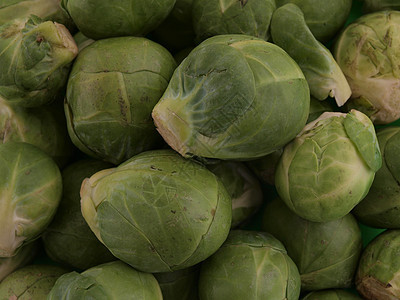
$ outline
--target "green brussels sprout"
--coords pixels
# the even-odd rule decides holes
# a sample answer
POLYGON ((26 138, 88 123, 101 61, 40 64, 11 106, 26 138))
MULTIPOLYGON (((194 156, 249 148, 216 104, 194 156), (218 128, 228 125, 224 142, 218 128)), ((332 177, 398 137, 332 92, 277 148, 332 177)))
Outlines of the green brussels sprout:
POLYGON ((289 208, 302 218, 316 222, 326 222, 341 218, 347 214, 365 197, 372 183, 376 171, 381 167, 382 161, 374 126, 369 118, 359 111, 353 110, 348 113, 325 112, 317 119, 307 124, 292 142, 285 146, 283 153, 277 167, 275 175, 275 185, 279 195, 289 208))
POLYGON ((67 131, 62 103, 55 102, 50 105, 45 105, 35 108, 27 108, 21 107, 0 99, 0 143, 5 143, 10 141, 19 142, 25 142, 34 145, 42 150, 52 157, 59 167, 63 167, 73 155, 74 148, 67 131))
POLYGON ((171 54, 163 47, 145 38, 135 37, 120 37, 100 40, 88 46, 80 52, 74 64, 68 81, 65 107, 68 129, 72 141, 81 151, 94 158, 105 160, 115 164, 118 164, 143 151, 157 148, 162 141, 151 118, 151 112, 154 106, 161 97, 176 66, 175 62, 171 54))
POLYGON ((361 111, 368 115, 375 124, 387 124, 400 118, 400 103, 398 100, 400 96, 400 70, 399 66, 400 56, 400 35, 396 33, 400 31, 400 12, 396 11, 383 11, 364 15, 346 27, 336 41, 334 48, 334 57, 341 68, 347 79, 352 91, 352 95, 347 104, 349 108, 353 108, 361 111))
POLYGON ((329 97, 334 97, 338 106, 342 106, 351 96, 351 89, 343 73, 333 57, 330 51, 319 42, 313 35, 306 23, 303 13, 299 7, 294 4, 290 3, 280 7, 274 12, 271 23, 271 34, 274 43, 283 49, 297 62, 304 74, 309 86, 311 95, 319 100, 323 100, 329 97))
POLYGON ((281 242, 268 233, 254 231, 232 230, 224 244, 218 250, 215 254, 202 263, 199 279, 199 297, 201 300, 214 299, 224 299, 239 300, 246 299, 250 300, 257 299, 291 300, 299 300, 300 288, 300 277, 296 266, 292 260, 287 254, 285 249, 281 242))
POLYGON ((400 298, 400 289, 399 285, 400 271, 400 230, 396 230, 387 230, 376 237, 364 250, 360 259, 356 275, 356 288, 363 298, 368 299, 387 299, 394 300, 400 298))
POLYGON ((362 247, 361 231, 355 218, 349 214, 337 220, 321 223, 311 222, 299 217, 288 208, 278 197, 267 203, 263 216, 262 225, 262 229, 270 233, 284 244, 289 255, 297 265, 301 278, 302 291, 309 291, 333 288, 346 288, 351 287, 362 247))
POLYGON ((29 265, 15 271, 6 277, 0 284, 0 299, 6 299, 10 300, 14 299, 25 300, 42 300, 46 298, 56 281, 60 276, 69 270, 53 265, 47 265, 35 264, 33 265, 29 265))
POLYGON ((333 290, 315 291, 310 293, 305 296, 302 300, 362 300, 359 296, 351 292, 345 290, 335 289, 333 290))
POLYGON ((175 51, 190 47, 195 45, 195 35, 194 30, 192 24, 192 6, 193 0, 177 0, 171 12, 168 16, 152 33, 156 41, 165 46, 172 51, 175 51))
POLYGON ((60 4, 61 0, 3 0, 0 4, 0 25, 7 23, 15 19, 28 17, 31 15, 35 15, 47 21, 52 21, 63 24, 70 30, 74 30, 75 26, 72 20, 67 13, 62 10, 60 4))
POLYGON ((76 45, 71 35, 64 25, 47 21, 43 21, 38 17, 32 16, 27 19, 16 19, 10 22, 0 26, 0 64, 2 67, 0 70, 0 96, 6 100, 27 107, 33 107, 42 105, 51 102, 57 98, 67 82, 70 64, 77 54, 78 50, 76 45))
POLYGON ((261 187, 258 180, 248 167, 243 162, 223 161, 218 162, 207 166, 209 170, 219 177, 230 195, 232 200, 232 217, 231 228, 234 228, 243 223, 256 213, 263 203, 263 196, 261 187))
POLYGON ((0 257, 10 257, 15 255, 22 246, 39 237, 40 235, 49 224, 56 212, 61 197, 62 189, 62 184, 61 175, 58 167, 55 163, 48 155, 38 148, 30 144, 19 142, 9 142, 4 144, 0 144, 0 172, 1 176, 0 183, 0 257))
POLYGON ((295 4, 303 11, 306 23, 316 39, 324 43, 330 41, 345 24, 350 12, 352 4, 352 0, 276 0, 277 6, 279 7, 289 3, 295 4))
POLYGON ((383 228, 400 228, 400 219, 399 215, 400 203, 400 188, 399 184, 400 180, 400 127, 392 127, 377 128, 377 136, 382 156, 383 163, 381 168, 377 172, 371 187, 365 198, 354 208, 353 212, 359 221, 369 226, 383 228))
POLYGON ((195 266, 188 268, 175 271, 174 272, 156 273, 153 274, 157 280, 160 286, 163 296, 163 300, 198 300, 198 278, 200 267, 200 265, 195 265, 195 266))
POLYGON ((11 257, 1 258, 0 256, 0 282, 5 278, 11 273, 20 268, 32 262, 37 253, 38 247, 38 241, 34 241, 24 246, 19 250, 17 254, 11 257))
POLYGON ((47 300, 57 300, 62 299, 66 300, 79 299, 94 299, 98 300, 121 299, 135 299, 158 300, 163 300, 160 288, 156 280, 152 274, 140 272, 120 261, 116 261, 99 265, 91 268, 81 273, 73 272, 67 273, 58 278, 48 295, 47 300))
POLYGON ((398 0, 363 0, 363 11, 366 12, 374 12, 384 10, 400 10, 400 1, 398 0))
POLYGON ((272 15, 276 8, 275 0, 239 0, 211 0, 207 1, 199 0, 193 0, 192 10, 192 14, 194 30, 196 34, 196 38, 199 42, 216 35, 231 34, 244 34, 257 37, 268 41, 270 34, 270 24, 272 15))
POLYGON ((116 2, 107 0, 89 0, 85 1, 77 0, 61 0, 61 7, 66 10, 80 31, 87 37, 97 40, 112 37, 145 35, 157 27, 168 15, 171 11, 175 3, 175 0, 125 0, 116 2))
POLYGON ((81 210, 86 221, 99 240, 118 258, 143 272, 168 272, 189 267, 201 262, 217 250, 227 237, 231 225, 232 204, 228 193, 219 178, 204 166, 194 161, 185 159, 172 150, 153 150, 137 155, 115 168, 100 171, 84 181, 81 190, 81 210))
POLYGON ((80 52, 85 48, 94 42, 96 41, 94 40, 89 38, 82 34, 82 32, 77 32, 73 37, 75 42, 77 45, 78 49, 78 53, 80 52))
POLYGON ((163 96, 154 108, 152 113, 157 129, 171 147, 185 157, 214 158, 228 160, 238 159, 249 160, 264 156, 281 147, 295 137, 304 126, 308 115, 309 105, 309 89, 303 74, 297 64, 278 46, 256 38, 244 35, 220 35, 208 39, 194 49, 175 71, 163 96))
POLYGON ((333 105, 329 102, 329 98, 327 101, 321 101, 311 96, 310 99, 310 106, 309 115, 307 120, 307 124, 313 121, 319 117, 322 113, 327 112, 333 112, 335 109, 333 105))
POLYGON ((61 201, 53 221, 46 229, 42 235, 43 244, 47 255, 53 260, 62 264, 72 267, 85 270, 88 268, 117 259, 109 251, 97 238, 90 229, 83 217, 81 212, 80 199, 80 189, 83 180, 88 177, 101 170, 112 167, 111 164, 96 160, 87 159, 80 160, 66 167, 61 173, 63 181, 63 192, 61 201))

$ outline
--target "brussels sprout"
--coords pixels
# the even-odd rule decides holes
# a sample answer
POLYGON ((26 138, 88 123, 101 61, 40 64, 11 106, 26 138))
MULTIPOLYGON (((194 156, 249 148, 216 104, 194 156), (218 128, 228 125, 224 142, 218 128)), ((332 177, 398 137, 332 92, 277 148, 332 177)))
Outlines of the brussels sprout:
POLYGON ((399 285, 400 271, 400 230, 387 230, 379 235, 366 247, 361 256, 356 275, 356 287, 359 293, 366 299, 387 299, 394 300, 400 298, 400 289, 399 285))
POLYGON ((0 96, 6 100, 27 107, 33 107, 42 105, 51 102, 56 99, 61 90, 65 86, 69 72, 70 64, 75 57, 78 51, 77 47, 70 33, 63 25, 49 21, 43 21, 34 15, 27 19, 16 19, 10 22, 0 26, 0 64, 2 67, 0 70, 0 96))
POLYGON ((400 228, 400 217, 399 213, 400 205, 400 159, 399 155, 400 151, 400 127, 385 127, 377 130, 377 136, 383 160, 383 165, 377 172, 371 187, 365 198, 355 207, 353 211, 356 217, 363 223, 373 227, 388 228, 400 228))
POLYGON ((80 190, 82 182, 85 178, 89 177, 100 170, 112 167, 110 163, 94 160, 87 159, 78 161, 68 166, 62 171, 63 185, 63 195, 58 209, 53 221, 43 233, 42 238, 47 255, 53 260, 72 267, 84 270, 91 267, 114 260, 117 260, 100 241, 95 236, 88 226, 81 213, 80 198, 80 190))
POLYGON ((152 274, 139 272, 121 261, 114 262, 106 263, 89 269, 81 273, 73 272, 65 274, 58 279, 48 295, 47 300, 56 300, 63 299, 67 300, 78 299, 94 299, 98 300, 119 299, 135 299, 158 300, 163 300, 160 288, 156 280, 152 274))
POLYGON ((87 37, 97 40, 112 37, 145 35, 158 26, 168 15, 171 11, 175 3, 175 0, 124 0, 116 2, 107 0, 88 0, 84 1, 78 0, 61 0, 61 7, 67 11, 80 31, 87 37))
POLYGON ((363 10, 366 12, 372 12, 384 10, 400 10, 400 1, 398 0, 363 0, 363 10))
POLYGON ((346 27, 336 41, 334 49, 334 55, 349 83, 352 91, 352 96, 348 103, 349 108, 355 108, 367 114, 375 124, 387 124, 400 118, 400 88, 400 70, 399 66, 400 56, 400 36, 398 33, 400 30, 400 12, 394 11, 383 11, 364 15, 346 27))
POLYGON ((11 273, 17 269, 22 267, 28 264, 33 260, 37 253, 38 247, 38 242, 34 241, 26 245, 19 250, 17 254, 11 257, 3 258, 0 257, 0 282, 11 273))
POLYGON ((13 300, 11 299, 28 300, 42 300, 46 298, 56 281, 60 276, 69 270, 53 265, 29 265, 15 271, 6 277, 0 284, 0 299, 6 299, 13 300))
POLYGON ((307 291, 334 288, 346 288, 351 286, 362 247, 361 233, 356 220, 351 214, 349 214, 337 220, 323 223, 317 223, 308 221, 299 217, 288 208, 280 199, 276 198, 265 206, 262 224, 263 229, 271 234, 282 242, 286 248, 289 255, 297 265, 301 278, 302 289, 307 291))
POLYGON ((341 218, 350 212, 366 195, 372 183, 375 173, 380 167, 382 162, 381 155, 373 124, 367 116, 353 109, 349 114, 330 112, 323 113, 317 120, 307 124, 292 142, 286 146, 276 169, 275 183, 278 193, 291 210, 301 217, 314 222, 325 222, 341 218))
POLYGON ((219 177, 230 195, 232 200, 232 218, 231 227, 233 228, 238 226, 247 220, 256 213, 263 203, 263 194, 258 180, 244 163, 227 161, 220 161, 217 163, 208 165, 207 168, 219 177))
POLYGON ((118 164, 143 151, 158 147, 162 140, 156 130, 151 117, 151 111, 162 95, 175 68, 176 64, 171 54, 163 47, 145 38, 133 37, 120 37, 100 40, 86 47, 78 56, 73 66, 68 82, 65 106, 65 112, 67 120, 68 131, 73 142, 81 151, 94 158, 105 160, 115 164, 118 164))
POLYGON ((157 280, 160 286, 163 296, 163 300, 198 300, 198 278, 200 267, 200 265, 196 265, 189 268, 178 270, 173 272, 159 273, 155 273, 153 274, 157 280))
POLYGON ((351 89, 343 73, 328 49, 323 46, 313 35, 307 25, 303 13, 299 7, 294 4, 289 3, 279 8, 274 12, 271 23, 271 34, 274 43, 281 47, 297 62, 304 74, 310 88, 310 93, 319 100, 323 100, 330 96, 335 98, 338 106, 342 106, 351 96, 351 89))
POLYGON ((248 160, 267 155, 292 140, 305 124, 309 109, 309 89, 303 74, 297 64, 278 46, 256 38, 244 35, 220 35, 206 40, 194 49, 175 71, 163 96, 154 108, 152 115, 159 132, 171 147, 185 157, 215 158, 228 160, 237 159, 248 160))
POLYGON ((183 49, 187 47, 194 46, 195 35, 192 24, 192 6, 193 0, 177 0, 171 12, 165 20, 155 30, 152 34, 158 42, 165 46, 169 49, 174 50, 178 50, 183 49))
POLYGON ((335 109, 333 105, 329 102, 329 99, 325 101, 321 101, 311 96, 310 99, 310 106, 309 115, 307 121, 307 123, 311 122, 318 118, 322 113, 327 112, 333 112, 335 109))
POLYGON ((234 300, 251 299, 298 300, 300 292, 300 277, 296 266, 287 254, 283 245, 271 235, 267 233, 254 231, 232 230, 229 235, 228 238, 218 251, 209 258, 202 264, 199 281, 199 297, 201 300, 210 299, 229 299, 234 300))
POLYGON ((46 105, 36 108, 24 108, 0 99, 0 143, 5 143, 10 141, 19 142, 25 142, 33 145, 39 148, 51 156, 58 165, 62 167, 66 164, 73 154, 74 148, 67 131, 63 108, 61 103, 56 102, 50 105, 46 105))
POLYGON ((193 24, 196 35, 197 41, 202 41, 208 38, 216 35, 231 34, 245 34, 263 39, 268 40, 270 33, 269 28, 272 15, 276 7, 275 0, 239 0, 211 0, 207 1, 199 0, 193 0, 192 10, 193 24))
POLYGON ((4 144, 0 144, 0 172, 1 176, 0 183, 0 257, 10 257, 16 254, 20 247, 37 238, 50 223, 55 213, 60 200, 62 189, 62 184, 60 172, 56 164, 50 157, 37 147, 26 143, 9 142, 4 144))
POLYGON ((352 0, 276 0, 277 6, 282 6, 288 3, 292 3, 295 4, 303 11, 306 23, 316 39, 324 43, 330 41, 335 35, 344 25, 350 13, 352 4, 352 0))
POLYGON ((118 258, 139 270, 146 272, 167 272, 189 267, 203 261, 218 249, 227 237, 231 225, 232 204, 228 193, 219 178, 201 164, 185 159, 172 150, 156 150, 145 152, 133 157, 116 168, 108 169, 98 172, 83 182, 81 192, 82 214, 92 230, 103 244, 118 258))
POLYGON ((306 295, 302 300, 362 300, 359 296, 351 292, 344 290, 337 289, 333 290, 315 291, 306 295))
POLYGON ((96 41, 94 40, 89 38, 82 34, 82 32, 78 32, 73 36, 74 40, 76 43, 78 48, 78 52, 80 52, 85 48, 94 42, 96 41))
POLYGON ((69 30, 73 30, 75 27, 71 18, 61 9, 60 4, 61 0, 3 0, 0 4, 0 25, 7 23, 15 19, 28 17, 31 15, 35 15, 45 20, 53 21, 65 25, 69 30))

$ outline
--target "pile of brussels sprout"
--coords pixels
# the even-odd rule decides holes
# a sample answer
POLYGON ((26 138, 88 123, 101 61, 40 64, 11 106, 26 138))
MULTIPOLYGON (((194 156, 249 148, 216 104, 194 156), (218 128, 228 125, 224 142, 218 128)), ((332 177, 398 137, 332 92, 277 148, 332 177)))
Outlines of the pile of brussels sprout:
POLYGON ((0 299, 124 299, 209 300, 216 299, 249 300, 400 299, 400 10, 400 0, 85 0, 8 0, 0 2, 0 299))

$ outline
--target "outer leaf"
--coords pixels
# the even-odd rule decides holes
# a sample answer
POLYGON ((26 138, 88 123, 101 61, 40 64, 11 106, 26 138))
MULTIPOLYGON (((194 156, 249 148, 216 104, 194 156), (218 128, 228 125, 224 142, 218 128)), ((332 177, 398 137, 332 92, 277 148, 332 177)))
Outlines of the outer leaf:
POLYGON ((380 150, 378 142, 373 124, 369 118, 364 114, 356 110, 352 110, 351 112, 347 114, 344 120, 343 124, 347 134, 352 141, 356 146, 361 155, 371 169, 375 172, 379 170, 382 164, 382 159, 380 150))
POLYGON ((287 4, 275 10, 271 23, 271 33, 274 43, 283 48, 299 65, 305 76, 309 85, 311 94, 319 100, 325 100, 328 96, 334 97, 338 105, 341 106, 350 98, 351 94, 350 87, 343 73, 328 49, 321 44, 313 35, 306 23, 303 13, 300 8, 293 4, 287 4))

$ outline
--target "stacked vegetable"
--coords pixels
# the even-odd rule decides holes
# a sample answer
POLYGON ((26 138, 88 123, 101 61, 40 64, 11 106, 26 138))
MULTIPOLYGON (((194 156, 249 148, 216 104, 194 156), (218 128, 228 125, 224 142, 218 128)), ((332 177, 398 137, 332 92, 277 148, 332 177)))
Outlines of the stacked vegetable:
POLYGON ((54 0, 10 0, 0 6, 0 299, 361 299, 400 299, 400 158, 400 98, 400 22, 399 1, 317 0, 150 0, 98 1, 54 0), (366 231, 375 229, 380 234, 368 244, 366 231))

